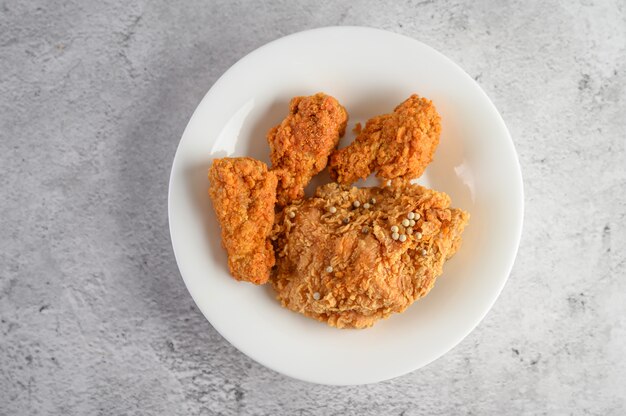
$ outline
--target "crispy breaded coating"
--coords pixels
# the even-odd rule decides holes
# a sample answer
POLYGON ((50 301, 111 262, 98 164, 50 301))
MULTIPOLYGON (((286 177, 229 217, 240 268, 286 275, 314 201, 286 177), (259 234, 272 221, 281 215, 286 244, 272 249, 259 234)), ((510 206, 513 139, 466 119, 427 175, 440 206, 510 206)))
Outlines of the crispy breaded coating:
POLYGON ((274 210, 276 195, 277 178, 275 172, 270 172, 264 163, 248 157, 215 159, 209 171, 210 188, 209 192, 221 229, 222 243, 228 254, 228 263, 231 274, 235 279, 260 284, 267 282, 271 269, 275 263, 274 251, 269 237, 275 217, 274 210))
POLYGON ((412 179, 419 177, 431 161, 439 140, 441 128, 440 117, 431 101, 413 94, 406 100, 395 108, 393 113, 377 116, 368 120, 365 127, 350 145, 333 153, 329 163, 331 178, 342 184, 349 184, 369 176, 372 172, 376 172, 376 176, 386 179, 393 179, 397 178, 412 179))
POLYGON ((371 326, 378 320, 403 311, 416 300, 428 293, 443 270, 443 263, 455 253, 461 242, 461 234, 470 216, 460 209, 450 208, 450 198, 445 194, 403 181, 381 188, 357 188, 331 183, 318 188, 315 197, 287 206, 277 219, 272 238, 276 247, 277 266, 272 275, 271 282, 282 305, 287 308, 339 328, 363 328, 371 326), (408 222, 410 217, 414 217, 415 224, 402 225, 408 222), (395 240, 392 229, 398 227, 395 240))
POLYGON ((312 96, 293 98, 290 103, 290 111, 287 117, 277 126, 268 131, 267 139, 271 149, 272 170, 277 172, 279 179, 277 198, 279 205, 284 205, 294 200, 301 199, 304 195, 304 189, 314 175, 318 173, 326 167, 329 155, 336 147, 340 138, 344 134, 348 116, 344 107, 334 98, 323 93, 319 93, 312 96))

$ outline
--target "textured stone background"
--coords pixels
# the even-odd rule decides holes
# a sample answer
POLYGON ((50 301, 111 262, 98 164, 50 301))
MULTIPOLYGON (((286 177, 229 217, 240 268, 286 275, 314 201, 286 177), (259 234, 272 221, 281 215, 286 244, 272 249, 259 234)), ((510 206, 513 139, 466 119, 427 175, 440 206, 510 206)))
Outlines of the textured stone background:
POLYGON ((565 414, 622 415, 626 412, 626 10, 624 1, 509 1, 333 2, 153 1, 0 1, 0 415, 168 415, 172 414, 271 415, 565 414), (518 259, 504 292, 483 323, 449 354, 417 372, 377 385, 341 388, 312 385, 283 377, 253 362, 229 345, 198 312, 180 279, 170 246, 166 213, 167 178, 178 140, 195 106, 215 80, 240 57, 267 42, 295 31, 327 25, 368 25, 402 33, 427 43, 451 57, 479 81, 501 112, 513 136, 523 169, 526 194, 525 228, 518 259))

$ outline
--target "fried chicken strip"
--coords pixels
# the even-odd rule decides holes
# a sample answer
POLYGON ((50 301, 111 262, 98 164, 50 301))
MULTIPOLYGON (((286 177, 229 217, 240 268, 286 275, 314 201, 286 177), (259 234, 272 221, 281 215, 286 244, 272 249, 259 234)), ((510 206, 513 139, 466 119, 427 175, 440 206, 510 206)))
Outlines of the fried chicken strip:
POLYGON ((277 198, 279 205, 285 205, 294 200, 301 199, 304 195, 304 189, 314 175, 318 173, 326 167, 330 153, 335 149, 340 138, 344 134, 348 116, 345 108, 341 106, 335 98, 322 93, 306 97, 296 97, 291 100, 289 114, 280 124, 269 131, 267 139, 271 149, 272 170, 277 172, 279 179, 277 198))
POLYGON ((228 254, 228 263, 231 274, 235 279, 260 284, 267 282, 271 269, 275 263, 274 251, 269 237, 275 217, 274 210, 276 195, 277 178, 275 172, 270 172, 264 163, 248 157, 232 158, 215 159, 208 173, 210 183, 209 194, 212 200, 214 209, 222 230, 222 243, 228 254))
POLYGON ((450 198, 445 194, 403 181, 381 188, 355 188, 332 183, 318 188, 315 197, 286 207, 277 219, 273 238, 276 248, 277 266, 270 279, 282 306, 339 328, 363 328, 371 326, 378 320, 403 311, 416 300, 428 293, 443 270, 443 264, 460 248, 461 234, 470 216, 460 209, 450 208, 450 198), (396 236, 392 231, 392 227, 398 227, 396 236), (411 227, 409 216, 416 222, 411 227), (355 200, 361 204, 355 209, 355 200))
POLYGON ((342 184, 349 184, 367 177, 373 172, 377 172, 376 176, 386 179, 393 179, 397 178, 412 179, 419 177, 431 161, 439 140, 441 128, 440 117, 431 101, 416 95, 413 95, 396 107, 393 113, 377 116, 368 120, 365 127, 350 145, 333 153, 329 163, 331 178, 342 184))

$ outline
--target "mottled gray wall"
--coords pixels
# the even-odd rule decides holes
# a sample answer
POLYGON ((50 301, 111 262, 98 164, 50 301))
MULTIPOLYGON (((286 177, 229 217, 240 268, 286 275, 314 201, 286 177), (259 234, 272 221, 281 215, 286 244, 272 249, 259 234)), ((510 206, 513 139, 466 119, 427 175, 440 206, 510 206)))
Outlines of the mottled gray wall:
POLYGON ((626 8, 624 1, 452 1, 390 2, 369 1, 253 2, 233 1, 32 1, 0 1, 0 414, 125 415, 165 415, 178 414, 267 415, 570 414, 623 415, 626 411, 626 149, 626 8), (496 305, 479 327, 449 354, 425 368, 395 380, 374 385, 341 388, 312 385, 286 378, 251 361, 225 342, 196 309, 179 276, 168 236, 166 202, 168 174, 178 140, 195 106, 215 80, 242 55, 278 37, 308 28, 339 24, 372 26, 402 33, 428 43, 453 59, 477 79, 502 113, 514 139, 522 163, 526 194, 525 228, 518 257, 510 279, 496 305))

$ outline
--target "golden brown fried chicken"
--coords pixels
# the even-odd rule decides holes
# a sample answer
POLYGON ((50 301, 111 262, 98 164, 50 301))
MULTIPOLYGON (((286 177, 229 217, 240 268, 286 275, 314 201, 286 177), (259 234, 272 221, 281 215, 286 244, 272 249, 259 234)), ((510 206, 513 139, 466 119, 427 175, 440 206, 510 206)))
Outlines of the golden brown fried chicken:
POLYGON ((291 100, 289 114, 280 124, 269 131, 267 139, 271 149, 272 170, 276 171, 279 177, 279 184, 277 192, 278 205, 284 205, 294 200, 301 199, 304 195, 304 189, 314 175, 318 173, 326 167, 329 155, 336 147, 340 138, 344 134, 348 116, 345 108, 341 106, 335 98, 321 93, 305 97, 296 97, 291 100))
POLYGON ((431 101, 416 95, 413 95, 396 107, 393 113, 377 116, 368 120, 365 127, 348 147, 335 151, 332 155, 329 164, 331 177, 339 183, 348 184, 367 177, 373 172, 377 172, 377 176, 386 179, 393 179, 397 178, 412 179, 419 177, 431 161, 439 140, 441 128, 440 117, 431 101))
POLYGON ((264 284, 269 278, 270 270, 275 263, 274 251, 269 237, 275 217, 274 210, 276 195, 277 178, 275 172, 270 172, 264 163, 248 157, 232 158, 215 159, 209 171, 210 188, 209 192, 222 232, 222 243, 228 254, 228 263, 231 274, 235 279, 247 281, 257 284, 264 284))
POLYGON ((318 188, 315 197, 287 206, 277 219, 273 238, 276 246, 277 268, 273 271, 271 281, 283 306, 339 328, 365 328, 393 313, 402 312, 417 299, 427 294, 442 271, 444 262, 455 253, 461 242, 461 234, 469 218, 467 213, 459 209, 450 208, 450 198, 445 194, 404 182, 382 188, 355 188, 332 183, 318 188))

